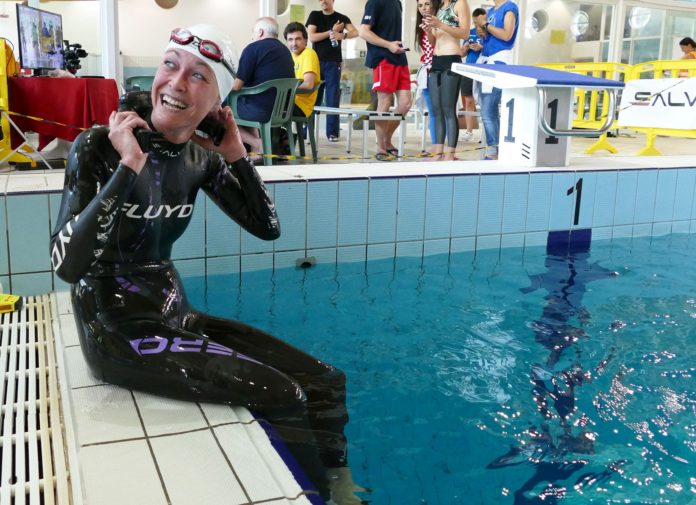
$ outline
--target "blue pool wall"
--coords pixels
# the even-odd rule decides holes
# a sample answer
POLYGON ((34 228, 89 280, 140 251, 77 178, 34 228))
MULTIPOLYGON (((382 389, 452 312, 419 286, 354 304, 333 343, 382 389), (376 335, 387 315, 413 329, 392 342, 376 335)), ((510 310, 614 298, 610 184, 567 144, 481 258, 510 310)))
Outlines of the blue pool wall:
MULTIPOLYGON (((361 262, 398 257, 424 257, 476 251, 546 246, 549 231, 591 229, 592 241, 696 232, 696 168, 647 168, 636 169, 570 170, 500 173, 471 173, 296 180, 278 175, 267 185, 274 196, 283 231, 280 239, 268 243, 241 231, 240 227, 224 215, 203 193, 199 195, 191 223, 184 236, 176 244, 172 254, 183 277, 247 272, 294 267, 298 259, 313 256, 319 264, 361 262), (582 194, 578 205, 578 182, 582 179, 582 194)), ((68 285, 51 272, 48 240, 61 200, 59 174, 54 175, 45 191, 26 190, 24 182, 16 190, 9 175, 0 208, 0 278, 6 292, 28 295, 68 289, 68 285)))

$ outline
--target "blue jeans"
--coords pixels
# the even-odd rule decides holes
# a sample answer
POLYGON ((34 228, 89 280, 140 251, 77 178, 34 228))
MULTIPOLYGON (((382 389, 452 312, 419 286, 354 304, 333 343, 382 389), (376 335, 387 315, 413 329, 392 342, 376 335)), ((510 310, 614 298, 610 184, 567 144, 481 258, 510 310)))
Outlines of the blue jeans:
POLYGON ((499 108, 502 92, 501 88, 493 88, 491 93, 481 93, 480 98, 481 120, 482 118, 485 133, 487 146, 486 155, 498 155, 498 150, 500 127, 500 123, 499 108))
POLYGON ((422 95, 427 107, 428 114, 429 128, 431 141, 431 145, 435 143, 435 120, 433 115, 432 104, 428 88, 424 88, 426 89, 422 89, 422 95))
MULTIPOLYGON (((340 91, 341 63, 333 61, 320 61, 320 66, 321 78, 324 82, 324 105, 330 107, 338 107, 340 99, 340 91)), ((326 132, 327 138, 331 136, 339 137, 339 116, 326 114, 326 132)))

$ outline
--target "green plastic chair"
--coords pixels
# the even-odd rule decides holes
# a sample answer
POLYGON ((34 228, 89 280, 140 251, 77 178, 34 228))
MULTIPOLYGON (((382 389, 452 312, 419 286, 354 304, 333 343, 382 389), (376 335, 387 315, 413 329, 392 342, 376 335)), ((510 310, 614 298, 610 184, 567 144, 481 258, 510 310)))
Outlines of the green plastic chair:
MULTIPOLYGON (((259 128, 261 135, 263 154, 272 154, 271 129, 275 127, 285 127, 288 133, 288 139, 291 155, 295 156, 295 144, 292 129, 292 113, 296 91, 301 81, 293 78, 271 80, 256 86, 233 91, 228 96, 227 101, 233 112, 238 125, 259 128), (239 117, 237 111, 237 104, 239 97, 255 95, 272 89, 276 89, 276 97, 270 119, 266 122, 250 121, 239 117)), ((264 155, 264 165, 272 165, 272 158, 264 155)))
MULTIPOLYGON (((304 126, 306 125, 311 147, 313 162, 317 163, 318 159, 315 132, 316 113, 313 111, 309 117, 301 116, 293 116, 292 119, 295 124, 299 144, 300 156, 305 157, 304 132, 304 126)), ((309 94, 318 89, 317 101, 314 106, 322 105, 323 99, 324 82, 322 80, 319 84, 310 90, 298 90, 296 94, 309 94)))
POLYGON ((152 87, 154 76, 132 76, 126 79, 126 91, 150 91, 152 87))

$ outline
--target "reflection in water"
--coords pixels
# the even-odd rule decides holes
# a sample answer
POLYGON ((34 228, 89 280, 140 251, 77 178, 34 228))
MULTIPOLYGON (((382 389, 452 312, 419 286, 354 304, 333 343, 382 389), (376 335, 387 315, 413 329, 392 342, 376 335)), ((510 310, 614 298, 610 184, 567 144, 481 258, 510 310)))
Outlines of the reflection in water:
POLYGON ((501 328, 504 319, 503 312, 491 309, 483 311, 485 319, 472 325, 469 332, 458 339, 443 343, 442 348, 436 351, 433 357, 436 361, 437 387, 442 394, 462 398, 469 402, 476 403, 494 402, 498 404, 507 402, 511 399, 504 386, 510 381, 509 376, 515 365, 515 352, 521 348, 516 340, 514 334, 501 328))
POLYGON ((398 271, 383 263, 369 264, 370 274, 321 265, 309 270, 276 271, 271 292, 267 272, 255 272, 241 281, 221 278, 208 300, 217 304, 216 314, 242 320, 289 338, 294 345, 339 364, 349 373, 350 451, 356 481, 372 487, 372 505, 469 505, 547 503, 566 505, 609 503, 692 505, 696 496, 696 387, 696 353, 693 343, 696 324, 696 269, 693 264, 696 234, 594 242, 590 258, 582 251, 519 252, 521 258, 471 262, 471 256, 455 257, 449 265, 421 266, 422 258, 399 261, 398 271), (608 256, 622 275, 616 279, 593 262, 608 256), (558 329, 564 327, 578 340, 566 343, 558 329), (529 279, 527 269, 538 264, 533 273, 544 272, 529 279), (545 416, 539 409, 536 396, 545 402, 545 416))
MULTIPOLYGON (((556 503, 566 495, 567 489, 560 483, 583 469, 589 461, 581 456, 593 454, 596 434, 588 429, 589 417, 584 413, 577 413, 576 388, 592 378, 592 372, 583 370, 580 360, 581 349, 577 344, 588 337, 583 327, 591 318, 582 301, 589 282, 617 274, 589 261, 590 235, 583 235, 583 240, 571 242, 561 241, 561 248, 555 240, 559 237, 551 233, 545 262, 546 272, 530 277, 530 286, 520 289, 525 294, 541 289, 546 290, 545 303, 541 316, 530 323, 536 341, 548 351, 545 361, 531 365, 530 376, 533 400, 542 419, 538 427, 533 425, 525 430, 521 445, 514 447, 488 464, 487 468, 494 469, 528 462, 534 465, 535 472, 514 494, 514 504, 544 503, 556 503), (552 430, 550 424, 556 421, 559 429, 552 430)), ((602 473, 588 472, 576 478, 575 490, 589 483, 594 485, 608 478, 622 466, 624 462, 612 462, 602 473)))

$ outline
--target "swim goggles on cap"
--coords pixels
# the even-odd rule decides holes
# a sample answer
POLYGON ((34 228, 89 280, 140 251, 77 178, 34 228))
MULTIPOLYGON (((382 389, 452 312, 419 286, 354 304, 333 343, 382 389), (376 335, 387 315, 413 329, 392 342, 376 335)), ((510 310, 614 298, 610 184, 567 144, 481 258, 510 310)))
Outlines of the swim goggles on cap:
POLYGON ((186 29, 178 28, 171 31, 170 40, 181 45, 185 45, 192 44, 198 48, 200 54, 213 61, 220 63, 236 78, 236 73, 233 67, 224 58, 223 52, 218 44, 210 40, 204 39, 194 35, 186 29))

